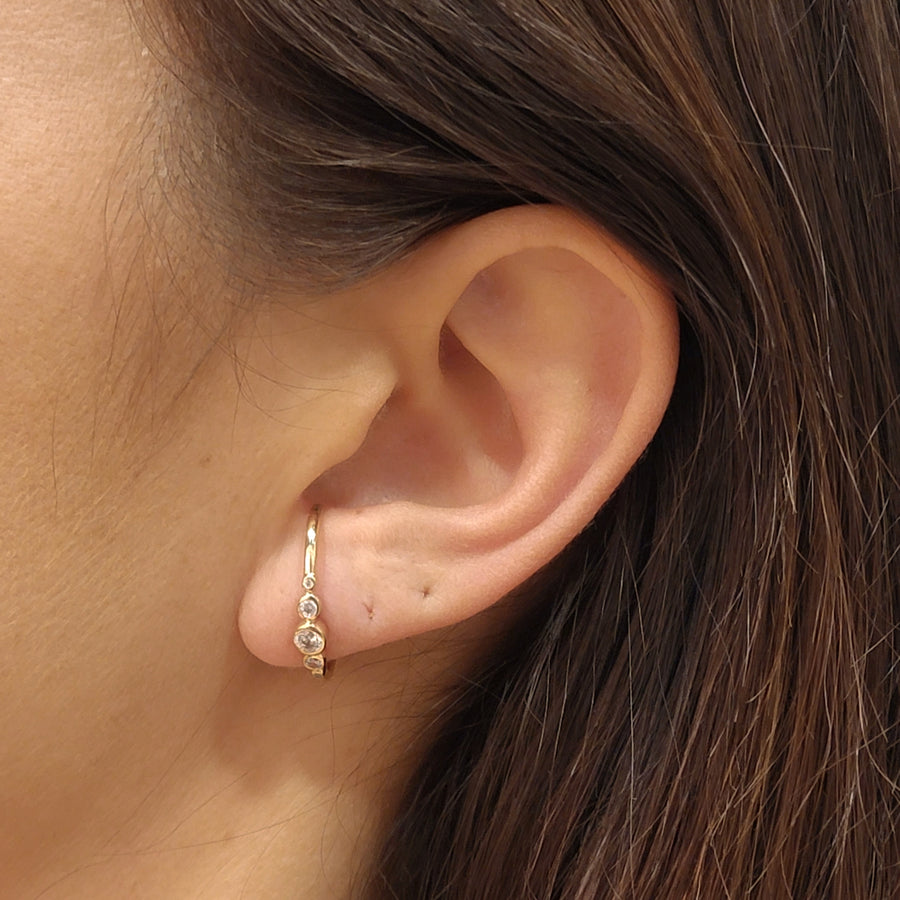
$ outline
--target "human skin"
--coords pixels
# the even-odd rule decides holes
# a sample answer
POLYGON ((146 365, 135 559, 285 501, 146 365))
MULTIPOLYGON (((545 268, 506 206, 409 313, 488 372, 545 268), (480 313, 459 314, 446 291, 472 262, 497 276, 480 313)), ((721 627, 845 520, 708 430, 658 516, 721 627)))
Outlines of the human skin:
POLYGON ((0 867, 4 897, 227 896, 227 885, 266 895, 284 874, 279 847, 288 846, 291 878, 304 875, 295 847, 305 845, 314 864, 308 887, 336 896, 353 867, 335 850, 320 875, 320 846, 343 847, 328 832, 362 833, 360 796, 386 787, 356 788, 379 769, 359 757, 379 744, 378 727, 359 732, 356 704, 386 707, 386 683, 334 696, 298 679, 298 671, 269 669, 244 652, 234 627, 239 586, 246 578, 274 486, 266 480, 288 466, 301 486, 319 471, 316 458, 278 440, 286 421, 311 433, 329 430, 323 418, 347 413, 333 398, 347 358, 363 368, 367 348, 353 335, 306 323, 305 360, 331 390, 310 389, 301 408, 281 408, 278 392, 234 365, 243 327, 229 311, 228 293, 213 271, 170 253, 181 237, 148 178, 157 157, 151 92, 161 73, 142 48, 122 4, 101 1, 4 2, 0 55, 0 300, 4 322, 0 334, 0 502, 2 506, 2 606, 0 610, 0 867), (262 462, 252 433, 268 439, 273 452, 262 462), (236 337, 218 341, 226 314, 236 337), (243 473, 255 471, 256 489, 246 491, 243 473), (341 776, 362 764, 353 784, 341 776), (304 717, 289 715, 302 700, 304 717), (260 863, 251 877, 244 860, 260 863))
MULTIPOLYGON (((550 212, 500 219, 455 234, 362 287, 321 298, 299 284, 287 295, 235 286, 197 236, 165 177, 158 93, 166 71, 144 47, 123 4, 109 0, 5 0, 0 38, 0 342, 0 495, 3 513, 0 627, 0 859, 4 897, 226 897, 344 896, 425 737, 435 694, 484 652, 511 612, 495 601, 557 553, 583 527, 647 443, 665 407, 676 366, 676 325, 664 291, 583 226, 550 212), (480 369, 470 365, 449 389, 422 372, 453 298, 423 290, 416 304, 401 304, 411 286, 465 282, 495 257, 529 259, 527 289, 514 264, 493 271, 527 315, 495 318, 497 369, 525 379, 528 369, 506 351, 513 346, 537 353, 555 329, 530 294, 537 270, 559 273, 569 257, 526 256, 537 234, 558 234, 558 244, 599 262, 611 291, 601 314, 574 292, 570 315, 620 331, 624 366, 594 365, 561 327, 559 355, 572 366, 558 396, 530 387, 516 436, 496 430, 516 401, 496 396, 480 369), (448 570, 440 547, 460 544, 445 515, 404 521, 402 503, 385 519, 325 508, 321 528, 322 596, 340 669, 324 686, 306 677, 290 650, 291 593, 311 486, 334 505, 361 507, 366 484, 391 484, 384 494, 451 509, 494 502, 489 533, 470 532, 467 547, 487 547, 453 567, 484 573, 467 593, 434 583, 445 604, 420 615, 400 602, 393 618, 369 616, 355 600, 366 585, 387 597, 398 573, 448 570), (391 572, 340 549, 365 545, 353 535, 356 520, 385 546, 389 536, 420 533, 422 561, 402 558, 391 572), (428 422, 427 457, 466 463, 412 486, 395 476, 421 462, 414 447, 428 422), (582 436, 547 425, 548 414, 603 435, 594 466, 588 453, 558 462, 559 446, 595 447, 582 436), (348 467, 389 398, 389 437, 378 454, 348 467), (523 460, 537 460, 549 483, 540 509, 519 486, 523 460), (634 313, 622 272, 638 286, 634 313)), ((470 327, 472 303, 453 314, 462 334, 470 327)), ((580 262, 571 283, 590 280, 580 262)))

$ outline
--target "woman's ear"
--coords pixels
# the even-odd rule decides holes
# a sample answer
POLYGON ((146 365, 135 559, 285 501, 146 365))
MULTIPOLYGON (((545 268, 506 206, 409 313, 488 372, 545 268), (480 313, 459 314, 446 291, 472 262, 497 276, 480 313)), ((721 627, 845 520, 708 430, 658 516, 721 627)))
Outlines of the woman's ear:
POLYGON ((674 304, 665 285, 601 229, 558 206, 522 206, 493 213, 442 232, 386 271, 354 289, 373 321, 396 381, 387 403, 371 410, 367 437, 349 458, 329 460, 316 482, 299 488, 290 520, 283 523, 277 545, 266 550, 242 600, 239 622, 244 643, 258 657, 275 665, 299 665, 302 657, 293 647, 308 508, 320 503, 318 586, 330 657, 343 656, 459 622, 491 606, 553 558, 587 525, 648 445, 668 404, 677 369, 678 327, 674 304))

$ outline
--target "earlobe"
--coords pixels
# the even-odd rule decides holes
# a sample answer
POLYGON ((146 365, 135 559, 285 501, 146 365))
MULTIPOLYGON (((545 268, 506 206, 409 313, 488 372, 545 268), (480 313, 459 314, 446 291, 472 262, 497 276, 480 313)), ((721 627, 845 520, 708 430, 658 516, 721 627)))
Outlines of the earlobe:
POLYGON ((669 400, 677 365, 678 326, 672 299, 656 277, 602 231, 563 209, 537 206, 503 210, 440 235, 395 269, 362 288, 381 309, 385 351, 393 356, 398 382, 391 400, 376 415, 364 444, 348 461, 338 461, 305 489, 294 520, 284 530, 282 543, 262 560, 243 600, 239 623, 247 647, 262 659, 281 666, 301 663, 291 641, 301 587, 304 513, 313 502, 324 505, 318 581, 331 658, 342 656, 458 622, 492 605, 552 559, 582 530, 624 477, 652 438, 669 400))

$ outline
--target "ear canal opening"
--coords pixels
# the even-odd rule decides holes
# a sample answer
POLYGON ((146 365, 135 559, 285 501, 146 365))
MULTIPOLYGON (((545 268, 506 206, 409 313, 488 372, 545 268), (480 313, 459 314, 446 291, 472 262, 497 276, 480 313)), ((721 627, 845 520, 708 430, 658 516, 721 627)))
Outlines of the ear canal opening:
POLYGON ((441 372, 445 375, 452 372, 462 361, 461 357, 464 354, 472 358, 470 353, 466 349, 453 330, 446 324, 442 327, 439 339, 439 364, 441 372))
POLYGON ((353 508, 403 501, 444 508, 463 508, 488 502, 501 494, 513 480, 524 454, 520 433, 504 391, 492 373, 471 353, 447 324, 441 331, 435 365, 439 377, 425 385, 413 383, 400 385, 376 415, 362 444, 352 456, 332 468, 307 489, 322 505, 353 508))

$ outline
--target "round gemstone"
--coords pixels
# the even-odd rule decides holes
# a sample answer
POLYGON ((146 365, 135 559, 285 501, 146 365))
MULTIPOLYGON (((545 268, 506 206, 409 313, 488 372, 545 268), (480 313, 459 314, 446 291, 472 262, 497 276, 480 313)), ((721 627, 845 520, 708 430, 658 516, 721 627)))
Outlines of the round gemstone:
POLYGON ((303 626, 297 630, 294 636, 294 642, 298 649, 305 654, 318 654, 324 649, 325 641, 323 634, 313 626, 303 626))
POLYGON ((325 666, 325 660, 320 656, 309 656, 304 659, 304 664, 306 668, 312 671, 317 672, 323 671, 325 666))
POLYGON ((308 619, 315 619, 319 614, 319 605, 316 597, 311 594, 307 594, 301 598, 298 604, 298 612, 301 617, 308 619))
POLYGON ((310 591, 315 587, 316 580, 315 579, 315 575, 309 574, 304 576, 302 583, 305 590, 310 591))

